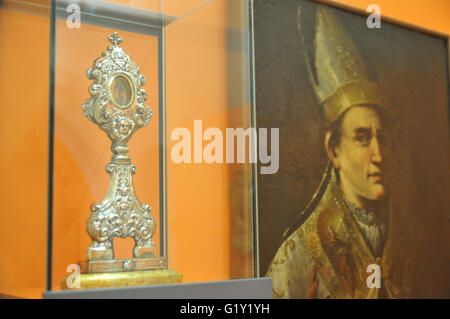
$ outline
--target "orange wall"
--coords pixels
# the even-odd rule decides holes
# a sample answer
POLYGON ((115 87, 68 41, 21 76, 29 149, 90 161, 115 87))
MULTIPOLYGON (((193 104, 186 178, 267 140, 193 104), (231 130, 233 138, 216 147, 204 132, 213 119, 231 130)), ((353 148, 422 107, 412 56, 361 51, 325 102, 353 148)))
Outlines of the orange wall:
POLYGON ((12 11, 0 9, 0 16, 0 183, 0 294, 6 294, 39 298, 45 283, 46 261, 46 226, 48 137, 49 29, 49 20, 39 16, 32 16, 12 11))
POLYGON ((369 4, 376 4, 380 6, 382 16, 390 17, 405 22, 450 35, 450 0, 432 0, 428 1, 422 0, 329 0, 329 2, 336 2, 357 7, 365 10, 369 4))
POLYGON ((209 127, 218 127, 224 132, 227 125, 227 81, 226 0, 216 1, 187 17, 166 27, 166 66, 168 154, 168 228, 169 266, 182 273, 186 282, 230 279, 230 212, 228 194, 228 164, 175 164, 170 158, 171 150, 176 141, 170 141, 170 134, 176 127, 185 127, 190 130, 193 143, 194 120, 203 120, 203 131, 209 127))
POLYGON ((194 12, 205 3, 209 2, 209 0, 103 0, 103 1, 121 5, 129 6, 129 7, 157 12, 179 18, 185 15, 190 14, 194 12))

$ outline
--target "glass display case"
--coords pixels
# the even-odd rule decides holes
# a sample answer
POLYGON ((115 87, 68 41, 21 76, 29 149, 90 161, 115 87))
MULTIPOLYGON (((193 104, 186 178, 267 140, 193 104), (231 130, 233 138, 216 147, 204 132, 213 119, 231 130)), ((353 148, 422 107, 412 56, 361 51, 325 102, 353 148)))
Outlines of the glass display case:
MULTIPOLYGON (((82 107, 91 96, 94 77, 86 72, 110 45, 119 45, 138 67, 145 81, 139 78, 140 87, 131 85, 133 89, 144 89, 148 98, 145 103, 152 113, 147 125, 136 132, 128 143, 130 159, 137 169, 133 181, 136 194, 141 202, 150 206, 155 225, 153 240, 156 246, 156 255, 166 258, 165 268, 175 270, 183 276, 183 283, 254 277, 256 268, 254 252, 255 194, 253 190, 256 162, 225 160, 229 150, 224 148, 227 128, 248 128, 253 126, 253 100, 251 16, 250 1, 202 0, 127 0, 93 1, 45 0, 23 1, 2 1, 0 8, 1 57, 0 88, 2 144, 0 194, 0 294, 28 298, 40 298, 45 290, 60 290, 66 277, 76 272, 74 266, 87 258, 87 249, 92 241, 86 229, 92 203, 99 204, 105 198, 110 180, 105 168, 111 160, 111 142, 103 131, 87 119, 82 107), (217 133, 213 152, 211 131, 223 133, 223 140, 219 142, 217 133), (108 39, 115 31, 122 42, 108 39)), ((133 258, 134 238, 118 236, 112 242, 115 258, 133 258)))

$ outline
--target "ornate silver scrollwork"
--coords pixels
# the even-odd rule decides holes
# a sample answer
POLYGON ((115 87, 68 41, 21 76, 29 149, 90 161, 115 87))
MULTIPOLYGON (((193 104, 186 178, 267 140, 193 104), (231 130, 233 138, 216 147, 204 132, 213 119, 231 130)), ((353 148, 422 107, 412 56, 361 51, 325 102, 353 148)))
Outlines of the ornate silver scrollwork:
POLYGON ((134 190, 132 177, 136 172, 136 168, 131 162, 130 157, 126 155, 128 148, 127 143, 138 129, 147 125, 153 113, 145 103, 147 99, 146 91, 142 87, 145 83, 145 77, 139 72, 139 68, 124 51, 119 45, 123 41, 116 32, 107 38, 112 44, 102 54, 87 71, 87 77, 94 81, 89 88, 91 96, 82 107, 85 116, 103 130, 112 142, 111 149, 113 153, 112 160, 106 167, 106 171, 110 176, 110 185, 106 196, 101 203, 92 205, 91 210, 87 223, 87 231, 92 241, 87 250, 87 262, 82 264, 82 270, 92 272, 124 271, 150 269, 160 269, 165 267, 165 258, 156 256, 156 247, 152 239, 156 229, 156 225, 149 205, 143 205, 138 199, 134 190), (113 241, 114 237, 132 237, 136 243, 133 249, 133 259, 121 260, 114 259, 113 241))

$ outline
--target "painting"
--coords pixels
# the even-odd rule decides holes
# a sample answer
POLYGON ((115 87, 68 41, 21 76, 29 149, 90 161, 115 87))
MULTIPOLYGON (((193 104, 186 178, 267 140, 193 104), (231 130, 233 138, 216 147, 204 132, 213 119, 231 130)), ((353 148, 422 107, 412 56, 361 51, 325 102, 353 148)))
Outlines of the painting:
POLYGON ((308 0, 254 0, 255 106, 257 127, 279 127, 279 172, 271 175, 257 174, 258 213, 257 226, 258 268, 260 276, 272 277, 274 298, 450 298, 450 263, 449 150, 449 96, 448 39, 382 20, 379 27, 369 27, 367 16, 308 0))

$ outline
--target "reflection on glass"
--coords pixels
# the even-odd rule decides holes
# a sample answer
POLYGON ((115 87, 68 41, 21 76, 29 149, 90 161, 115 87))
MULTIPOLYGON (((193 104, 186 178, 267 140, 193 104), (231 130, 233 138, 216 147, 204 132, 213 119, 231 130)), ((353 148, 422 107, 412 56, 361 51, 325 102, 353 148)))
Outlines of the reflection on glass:
POLYGON ((129 80, 126 77, 122 75, 117 75, 113 80, 112 84, 111 85, 111 92, 113 100, 117 106, 122 107, 127 107, 129 104, 131 100, 131 89, 129 80))

